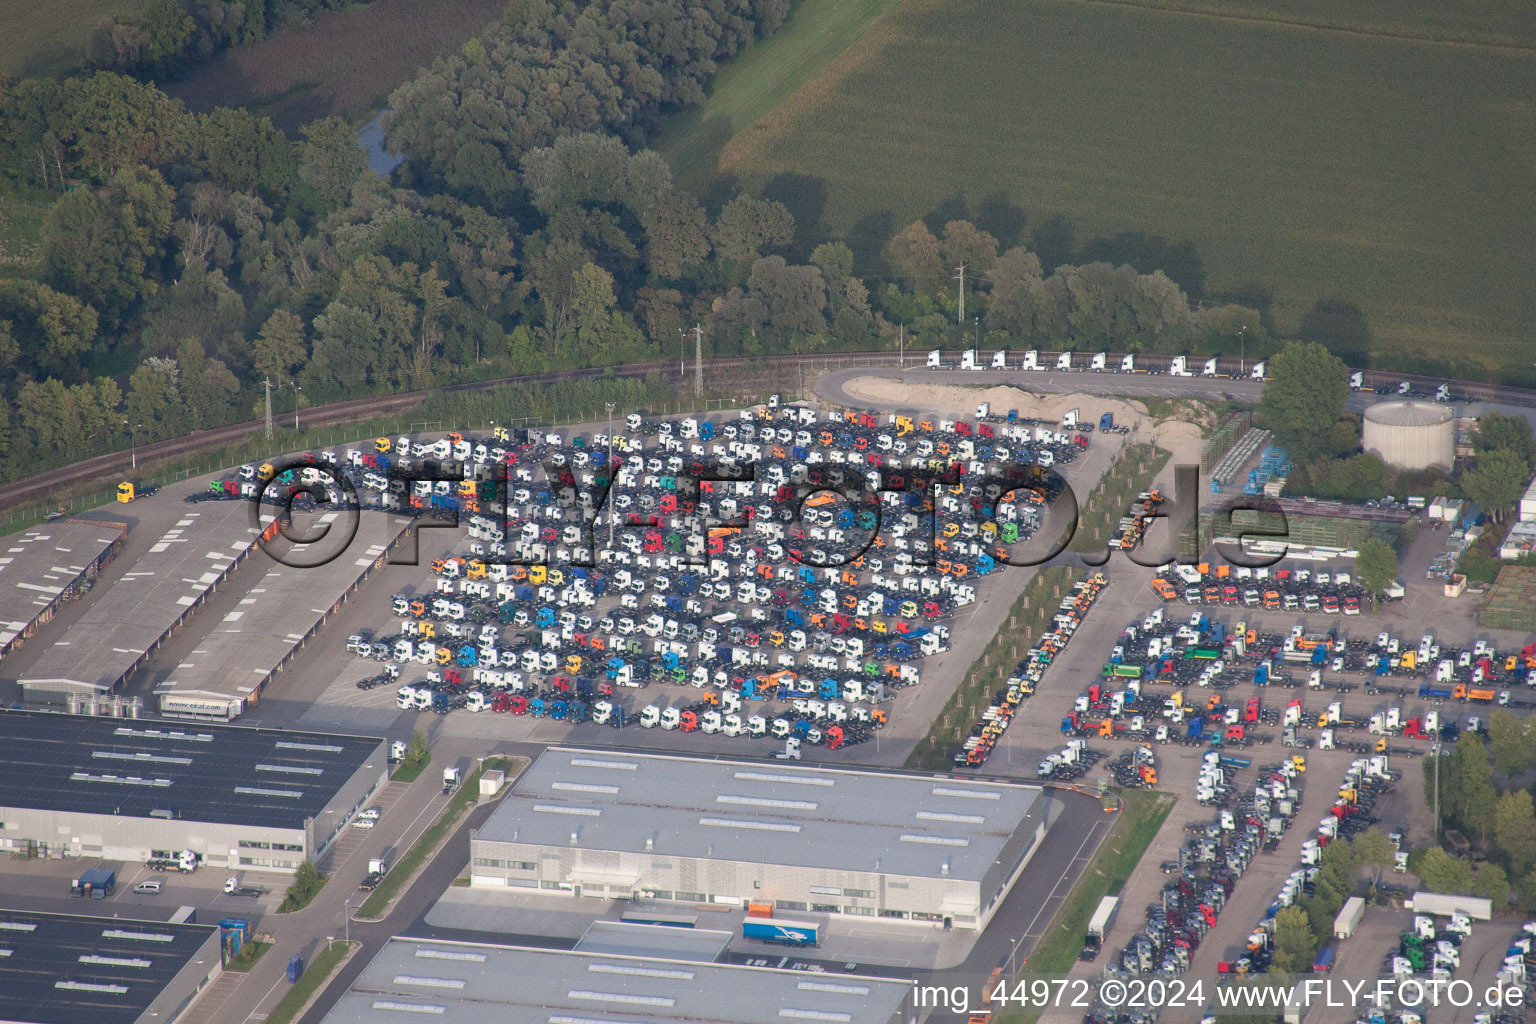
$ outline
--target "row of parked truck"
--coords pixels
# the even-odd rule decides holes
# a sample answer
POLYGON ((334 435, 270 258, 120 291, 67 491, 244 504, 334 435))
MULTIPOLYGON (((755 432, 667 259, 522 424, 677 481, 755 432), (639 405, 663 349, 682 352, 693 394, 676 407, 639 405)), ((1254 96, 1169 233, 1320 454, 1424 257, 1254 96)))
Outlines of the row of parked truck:
POLYGON ((978 722, 973 725, 961 749, 952 756, 953 763, 958 767, 977 768, 984 764, 1021 705, 1034 691, 1035 686, 1049 666, 1068 643, 1109 582, 1103 573, 1092 573, 1075 582, 1070 593, 1063 597, 1052 620, 1052 629, 1040 637, 1021 660, 1004 688, 996 694, 978 722))

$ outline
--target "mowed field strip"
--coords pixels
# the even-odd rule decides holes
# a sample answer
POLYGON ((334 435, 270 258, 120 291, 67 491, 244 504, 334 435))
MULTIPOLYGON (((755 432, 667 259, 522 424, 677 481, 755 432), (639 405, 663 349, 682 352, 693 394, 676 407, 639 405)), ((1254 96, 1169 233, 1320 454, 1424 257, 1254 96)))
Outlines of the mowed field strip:
POLYGON ((59 73, 84 63, 90 39, 98 25, 116 16, 136 16, 151 6, 150 0, 11 0, 0 0, 0 73, 22 76, 43 76, 59 73))
MULTIPOLYGON (((1204 5, 1194 13, 1138 4, 1035 0, 1006 4, 908 0, 866 23, 866 35, 829 56, 819 72, 768 111, 748 80, 753 50, 721 77, 703 108, 675 124, 659 145, 689 184, 706 190, 711 176, 756 189, 778 177, 816 191, 821 233, 870 241, 938 208, 1002 197, 1025 211, 1024 242, 1047 217, 1064 218, 1077 242, 1133 230, 1193 245, 1206 266, 1208 293, 1248 287, 1272 295, 1279 329, 1292 330, 1316 300, 1344 300, 1361 306, 1376 350, 1506 365, 1530 363, 1536 206, 1536 52, 1529 48, 1536 26, 1512 7, 1494 7, 1471 28, 1424 2, 1393 6, 1374 2, 1338 12, 1313 0, 1204 5), (1332 17, 1339 31, 1311 27, 1332 17)), ((820 35, 798 25, 827 2, 806 0, 770 44, 816 52, 820 35)))

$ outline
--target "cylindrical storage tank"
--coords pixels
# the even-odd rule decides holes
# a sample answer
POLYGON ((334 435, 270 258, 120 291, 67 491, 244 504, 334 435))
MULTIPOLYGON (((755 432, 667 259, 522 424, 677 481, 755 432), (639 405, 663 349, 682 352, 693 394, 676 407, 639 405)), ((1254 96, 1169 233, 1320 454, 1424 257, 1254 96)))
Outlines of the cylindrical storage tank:
POLYGON ((1449 469, 1454 463, 1455 438, 1454 411, 1449 405, 1411 401, 1387 401, 1367 407, 1363 420, 1363 447, 1366 452, 1376 454, 1387 464, 1400 469, 1419 470, 1436 466, 1449 469))

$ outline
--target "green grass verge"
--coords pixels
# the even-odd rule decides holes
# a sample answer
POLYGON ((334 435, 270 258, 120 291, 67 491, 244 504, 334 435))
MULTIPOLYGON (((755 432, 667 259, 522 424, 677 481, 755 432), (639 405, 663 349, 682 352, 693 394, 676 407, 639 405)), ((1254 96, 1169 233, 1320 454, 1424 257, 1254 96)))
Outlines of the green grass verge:
MULTIPOLYGON (((1185 6, 1182 0, 1115 3, 902 0, 844 57, 768 113, 738 127, 737 112, 755 99, 721 87, 662 146, 684 178, 721 152, 722 178, 787 202, 805 239, 842 236, 855 248, 861 273, 884 274, 878 258, 891 234, 922 216, 937 224, 966 215, 997 235, 1004 246, 1030 245, 1047 264, 1103 258, 1152 270, 1160 263, 1189 288, 1204 280, 1204 299, 1231 293, 1268 309, 1280 333, 1306 332, 1379 359, 1434 359, 1454 369, 1529 367, 1529 280, 1536 275, 1536 204, 1517 201, 1536 143, 1530 100, 1536 81, 1533 51, 1407 39, 1377 32, 1319 31, 1261 18, 1260 3, 1188 0, 1221 16, 1155 8, 1185 6), (1423 202, 1424 181, 1435 181, 1435 203, 1423 202), (735 132, 724 144, 706 126, 735 132)), ((1529 10, 1507 4, 1470 11, 1418 0, 1343 8, 1316 0, 1271 0, 1280 17, 1304 24, 1326 15, 1457 39, 1481 25, 1489 37, 1531 42, 1529 10)))
POLYGON ((225 966, 226 970, 241 972, 248 972, 272 946, 271 942, 253 941, 247 941, 241 948, 238 954, 229 960, 225 966))
POLYGON ((526 759, 495 757, 485 759, 480 770, 473 773, 461 786, 432 825, 428 827, 411 847, 390 870, 356 912, 359 918, 378 918, 401 888, 410 882, 438 844, 453 831, 458 821, 474 803, 478 796, 480 779, 483 771, 507 767, 513 760, 526 764, 526 759))
POLYGON ((1062 566, 1050 566, 1039 569, 1016 600, 1009 614, 1012 625, 1006 624, 995 634, 933 723, 928 733, 916 746, 906 762, 906 767, 940 771, 953 766, 952 758, 989 704, 993 693, 1005 684, 1023 653, 1047 629, 1060 601, 1059 589, 1064 594, 1083 574, 1083 570, 1062 566))
POLYGON ((313 994, 323 987, 349 950, 348 942, 333 941, 329 947, 317 955, 307 965, 299 980, 293 984, 266 1019, 265 1024, 291 1024, 313 994))
POLYGON ((1146 491, 1157 474, 1171 457, 1168 451, 1149 445, 1132 445, 1123 452, 1079 509, 1078 528, 1069 547, 1071 551, 1085 553, 1103 552, 1120 519, 1128 514, 1131 503, 1137 495, 1146 491))
MULTIPOLYGON (((1020 976, 1065 974, 1075 964, 1082 947, 1088 921, 1103 896, 1119 894, 1173 807, 1174 795, 1152 791, 1117 791, 1123 803, 1110 832, 1078 879, 1067 899, 1054 917, 1047 931, 1029 953, 1020 976)), ((999 1021, 1017 1022, 1037 1020, 1037 1015, 1008 1014, 999 1016, 999 1021)))
POLYGON ((395 782, 410 783, 415 781, 429 765, 431 761, 430 755, 420 763, 412 764, 402 763, 390 777, 390 781, 395 782))

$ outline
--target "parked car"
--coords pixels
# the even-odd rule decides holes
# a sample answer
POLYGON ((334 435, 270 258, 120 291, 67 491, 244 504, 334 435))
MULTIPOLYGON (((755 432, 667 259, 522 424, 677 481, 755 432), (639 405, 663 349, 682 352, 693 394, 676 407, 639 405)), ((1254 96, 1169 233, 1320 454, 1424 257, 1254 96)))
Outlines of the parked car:
POLYGON ((163 883, 157 880, 149 880, 138 883, 132 891, 136 894, 158 894, 162 891, 163 883))

